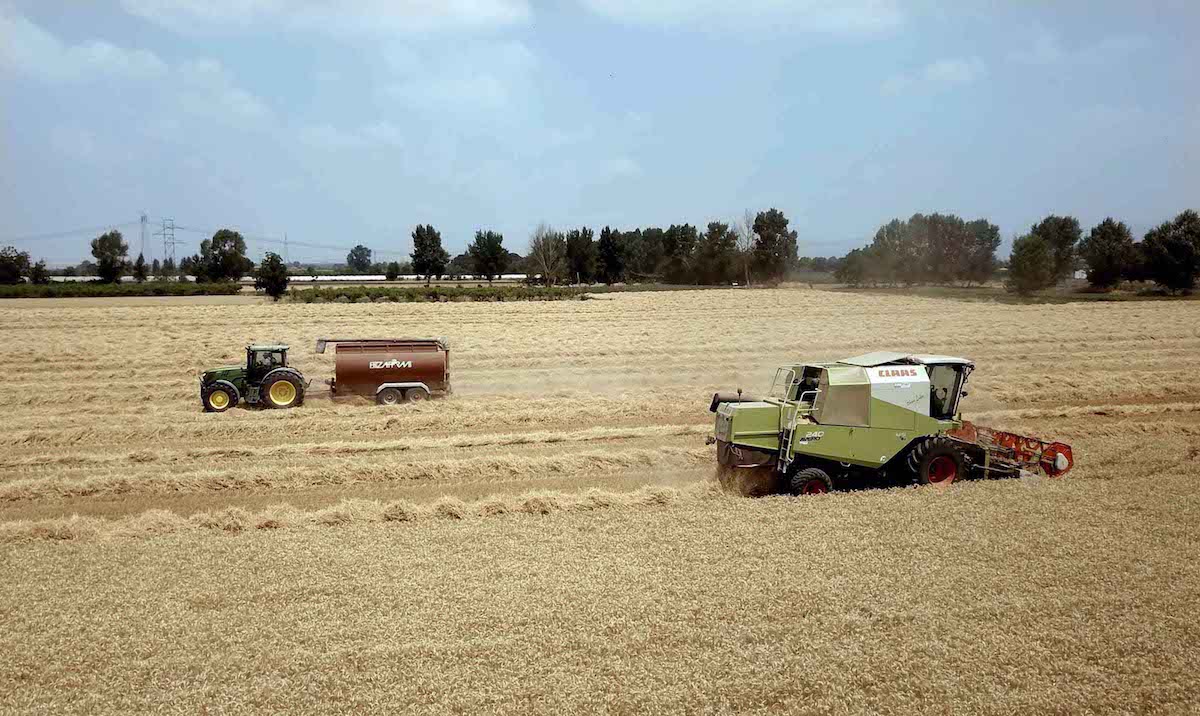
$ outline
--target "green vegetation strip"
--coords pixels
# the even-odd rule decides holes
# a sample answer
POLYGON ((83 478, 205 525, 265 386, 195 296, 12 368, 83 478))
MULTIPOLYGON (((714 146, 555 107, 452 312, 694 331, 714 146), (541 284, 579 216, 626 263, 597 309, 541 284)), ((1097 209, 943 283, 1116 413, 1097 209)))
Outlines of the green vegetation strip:
POLYGON ((298 289, 294 287, 290 293, 291 300, 304 303, 325 302, 425 302, 470 301, 500 302, 505 301, 547 301, 581 299, 589 288, 495 285, 474 287, 456 286, 414 286, 410 287, 380 286, 335 286, 298 289))
POLYGON ((232 282, 213 283, 156 282, 108 284, 93 282, 65 282, 38 285, 30 284, 0 285, 0 298, 31 298, 165 296, 235 295, 241 292, 241 285, 232 282))

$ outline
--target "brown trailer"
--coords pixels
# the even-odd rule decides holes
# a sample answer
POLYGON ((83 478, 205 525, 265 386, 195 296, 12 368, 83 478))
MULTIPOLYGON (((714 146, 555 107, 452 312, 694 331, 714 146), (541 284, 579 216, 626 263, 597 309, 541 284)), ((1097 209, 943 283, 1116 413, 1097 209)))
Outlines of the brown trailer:
POLYGON ((431 397, 450 393, 449 350, 446 340, 441 338, 337 339, 325 338, 317 340, 316 353, 324 353, 327 344, 334 344, 336 353, 335 376, 329 383, 334 394, 354 394, 374 397, 378 403, 389 405, 405 402, 415 402, 431 397))

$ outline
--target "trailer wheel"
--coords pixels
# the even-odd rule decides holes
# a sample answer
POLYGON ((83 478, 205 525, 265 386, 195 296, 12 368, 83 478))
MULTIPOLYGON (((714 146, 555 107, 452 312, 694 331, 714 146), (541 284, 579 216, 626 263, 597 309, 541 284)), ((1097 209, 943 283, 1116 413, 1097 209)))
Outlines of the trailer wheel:
POLYGON ((830 476, 823 470, 819 468, 807 468, 797 472, 791 479, 790 483, 791 493, 796 496, 822 494, 832 491, 832 482, 830 476))
POLYGON ((396 405, 403 401, 403 395, 397 388, 383 388, 377 395, 377 403, 381 405, 396 405))
POLYGON ((908 456, 908 464, 919 484, 950 484, 956 480, 966 476, 967 469, 965 456, 953 441, 943 437, 934 437, 926 440, 915 446, 908 456))
POLYGON ((406 401, 412 403, 424 401, 428 397, 425 391, 421 388, 413 387, 415 388, 410 388, 405 391, 405 397, 406 401))
POLYGON ((232 383, 222 380, 218 380, 205 387, 202 396, 202 403, 206 412, 223 412, 237 405, 240 398, 237 388, 232 383))
POLYGON ((303 382, 294 374, 289 372, 279 372, 274 375, 270 375, 262 383, 260 393, 263 402, 270 408, 281 409, 294 407, 301 404, 303 400, 304 390, 303 382))

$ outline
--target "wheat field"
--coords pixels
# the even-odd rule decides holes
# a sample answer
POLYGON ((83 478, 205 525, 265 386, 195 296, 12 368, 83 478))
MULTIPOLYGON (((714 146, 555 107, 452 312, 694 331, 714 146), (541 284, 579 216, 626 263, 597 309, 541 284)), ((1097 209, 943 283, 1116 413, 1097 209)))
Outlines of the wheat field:
POLYGON ((398 712, 643 713, 1193 713, 1200 694, 1195 666, 1200 634, 1200 403, 1200 302, 1010 305, 784 288, 612 294, 579 303, 271 304, 253 298, 6 301, 0 312, 0 711, 85 713, 398 712), (748 499, 724 494, 713 485, 708 398, 717 389, 763 390, 780 362, 835 359, 880 348, 963 355, 977 362, 963 411, 979 423, 1067 441, 1077 463, 1068 478, 962 482, 949 488, 869 490, 817 497, 748 499), (387 408, 321 393, 333 356, 313 353, 317 336, 445 335, 451 341, 452 398, 387 408), (196 379, 203 368, 240 361, 249 342, 289 342, 292 362, 314 381, 302 408, 203 414, 196 379))

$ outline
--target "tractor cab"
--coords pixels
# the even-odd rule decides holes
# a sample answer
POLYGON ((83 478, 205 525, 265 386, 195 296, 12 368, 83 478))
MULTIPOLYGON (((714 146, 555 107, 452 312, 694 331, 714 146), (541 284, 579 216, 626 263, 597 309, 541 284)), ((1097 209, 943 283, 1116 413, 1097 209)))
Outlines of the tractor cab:
POLYGON ((287 356, 289 345, 247 345, 246 377, 249 383, 256 384, 262 380, 266 375, 274 369, 287 366, 287 356))

